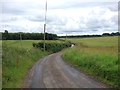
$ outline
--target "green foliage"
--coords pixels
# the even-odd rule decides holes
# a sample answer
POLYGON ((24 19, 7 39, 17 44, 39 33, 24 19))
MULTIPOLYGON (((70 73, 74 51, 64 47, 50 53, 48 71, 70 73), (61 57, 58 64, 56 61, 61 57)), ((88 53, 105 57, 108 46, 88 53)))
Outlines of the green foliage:
MULTIPOLYGON (((70 47, 71 45, 71 43, 69 42, 60 42, 62 43, 56 42, 46 42, 45 45, 45 49, 50 52, 57 52, 63 49, 64 48, 70 47)), ((42 51, 44 47, 44 42, 40 42, 38 43, 33 43, 33 47, 40 48, 42 51)))
MULTIPOLYGON (((42 33, 25 33, 21 32, 17 33, 8 33, 8 31, 4 31, 6 32, 2 33, 2 40, 20 40, 20 36, 21 34, 21 39, 24 40, 43 40, 44 39, 44 34, 42 33)), ((46 37, 45 38, 47 40, 56 40, 58 38, 56 34, 46 33, 45 34, 46 37)))
POLYGON ((8 44, 3 43, 3 47, 2 62, 2 68, 3 68, 2 72, 3 70, 2 75, 2 87, 5 88, 21 88, 24 78, 27 72, 35 62, 44 56, 47 55, 47 52, 43 52, 38 49, 33 48, 29 48, 28 50, 28 48, 14 47, 8 46, 8 44))

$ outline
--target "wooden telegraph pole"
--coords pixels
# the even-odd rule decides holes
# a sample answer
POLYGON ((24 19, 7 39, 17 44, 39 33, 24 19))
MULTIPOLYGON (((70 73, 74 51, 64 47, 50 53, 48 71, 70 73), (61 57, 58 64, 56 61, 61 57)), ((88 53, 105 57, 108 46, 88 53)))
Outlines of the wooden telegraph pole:
POLYGON ((45 17, 44 30, 44 52, 45 50, 45 39, 46 35, 45 37, 46 27, 46 21, 47 9, 47 0, 46 0, 45 9, 45 17))
POLYGON ((22 36, 20 32, 20 42, 22 48, 22 36))
POLYGON ((65 41, 67 41, 67 35, 66 33, 65 41))

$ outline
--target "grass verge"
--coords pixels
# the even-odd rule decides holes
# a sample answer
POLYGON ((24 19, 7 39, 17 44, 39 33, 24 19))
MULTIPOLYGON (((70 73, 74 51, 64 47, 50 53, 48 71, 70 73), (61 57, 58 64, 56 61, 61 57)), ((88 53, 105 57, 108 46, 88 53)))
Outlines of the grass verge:
POLYGON ((44 56, 48 54, 47 52, 43 52, 38 49, 33 48, 27 49, 29 48, 12 47, 7 46, 9 45, 4 44, 3 46, 2 63, 2 70, 3 68, 2 72, 3 70, 2 75, 2 88, 21 88, 22 84, 23 81, 27 71, 28 71, 35 62, 44 56))
POLYGON ((119 75, 120 73, 118 71, 118 56, 115 54, 108 53, 98 52, 98 50, 94 51, 90 50, 86 48, 81 48, 81 49, 77 47, 73 47, 75 48, 70 48, 64 51, 63 56, 64 60, 65 60, 81 70, 82 70, 88 73, 89 74, 94 76, 106 83, 116 88, 118 88, 120 84, 119 79, 120 79, 119 75))
POLYGON ((63 55, 63 57, 67 62, 71 63, 78 68, 97 78, 114 87, 119 88, 120 84, 120 80, 119 66, 119 60, 118 58, 120 53, 119 52, 118 40, 119 36, 113 36, 109 37, 105 37, 87 38, 79 38, 69 39, 68 37, 68 40, 76 44, 76 47, 72 48, 66 49, 63 55))

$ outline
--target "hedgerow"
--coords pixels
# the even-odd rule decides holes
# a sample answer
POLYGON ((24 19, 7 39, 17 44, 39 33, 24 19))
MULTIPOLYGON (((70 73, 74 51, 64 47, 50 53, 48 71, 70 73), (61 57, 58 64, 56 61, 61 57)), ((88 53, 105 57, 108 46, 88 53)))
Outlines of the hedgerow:
MULTIPOLYGON (((60 42, 62 43, 58 42, 60 43, 56 42, 46 42, 45 45, 45 50, 51 52, 55 53, 56 52, 61 51, 63 49, 71 46, 71 43, 69 42, 60 42)), ((33 43, 33 47, 39 48, 39 49, 43 50, 44 48, 44 42, 41 42, 37 43, 33 43)))

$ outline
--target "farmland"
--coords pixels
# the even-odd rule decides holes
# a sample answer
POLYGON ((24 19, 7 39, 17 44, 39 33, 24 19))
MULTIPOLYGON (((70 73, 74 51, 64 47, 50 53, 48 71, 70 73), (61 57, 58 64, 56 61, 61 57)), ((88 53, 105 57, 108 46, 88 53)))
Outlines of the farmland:
MULTIPOLYGON (((93 75, 91 76, 95 77, 103 82, 108 84, 114 87, 118 87, 118 78, 119 80, 118 73, 118 38, 117 36, 115 37, 106 37, 86 38, 68 38, 67 40, 73 43, 75 43, 75 47, 71 48, 65 49, 62 56, 66 62, 70 63, 71 64, 77 68, 88 74, 93 75)), ((3 61, 2 62, 3 66, 2 81, 3 88, 17 88, 22 87, 23 79, 24 79, 27 72, 32 66, 35 62, 36 62, 41 58, 53 52, 48 51, 44 52, 39 48, 35 48, 32 46, 34 42, 35 43, 38 44, 42 42, 41 40, 21 40, 23 41, 17 40, 4 40, 2 41, 3 45, 3 53, 2 57, 3 61)), ((47 41, 46 39, 46 43, 48 43, 48 46, 52 45, 52 50, 54 49, 52 44, 50 43, 60 43, 58 44, 64 43, 63 41, 55 40, 51 40, 47 41)))
MULTIPOLYGON (((42 40, 21 40, 23 41, 17 40, 8 40, 6 41, 2 41, 4 46, 4 44, 6 44, 10 46, 11 47, 20 47, 29 49, 33 48, 32 44, 34 43, 43 42, 42 40)), ((46 40, 46 44, 48 42, 52 42, 61 43, 61 41, 57 40, 46 40)))
POLYGON ((108 84, 114 87, 118 87, 118 83, 119 85, 120 83, 118 80, 119 79, 118 74, 119 76, 118 67, 118 37, 99 37, 95 38, 82 38, 66 39, 76 44, 76 46, 75 47, 66 49, 63 54, 63 58, 69 63, 70 63, 81 70, 87 73, 108 84))

